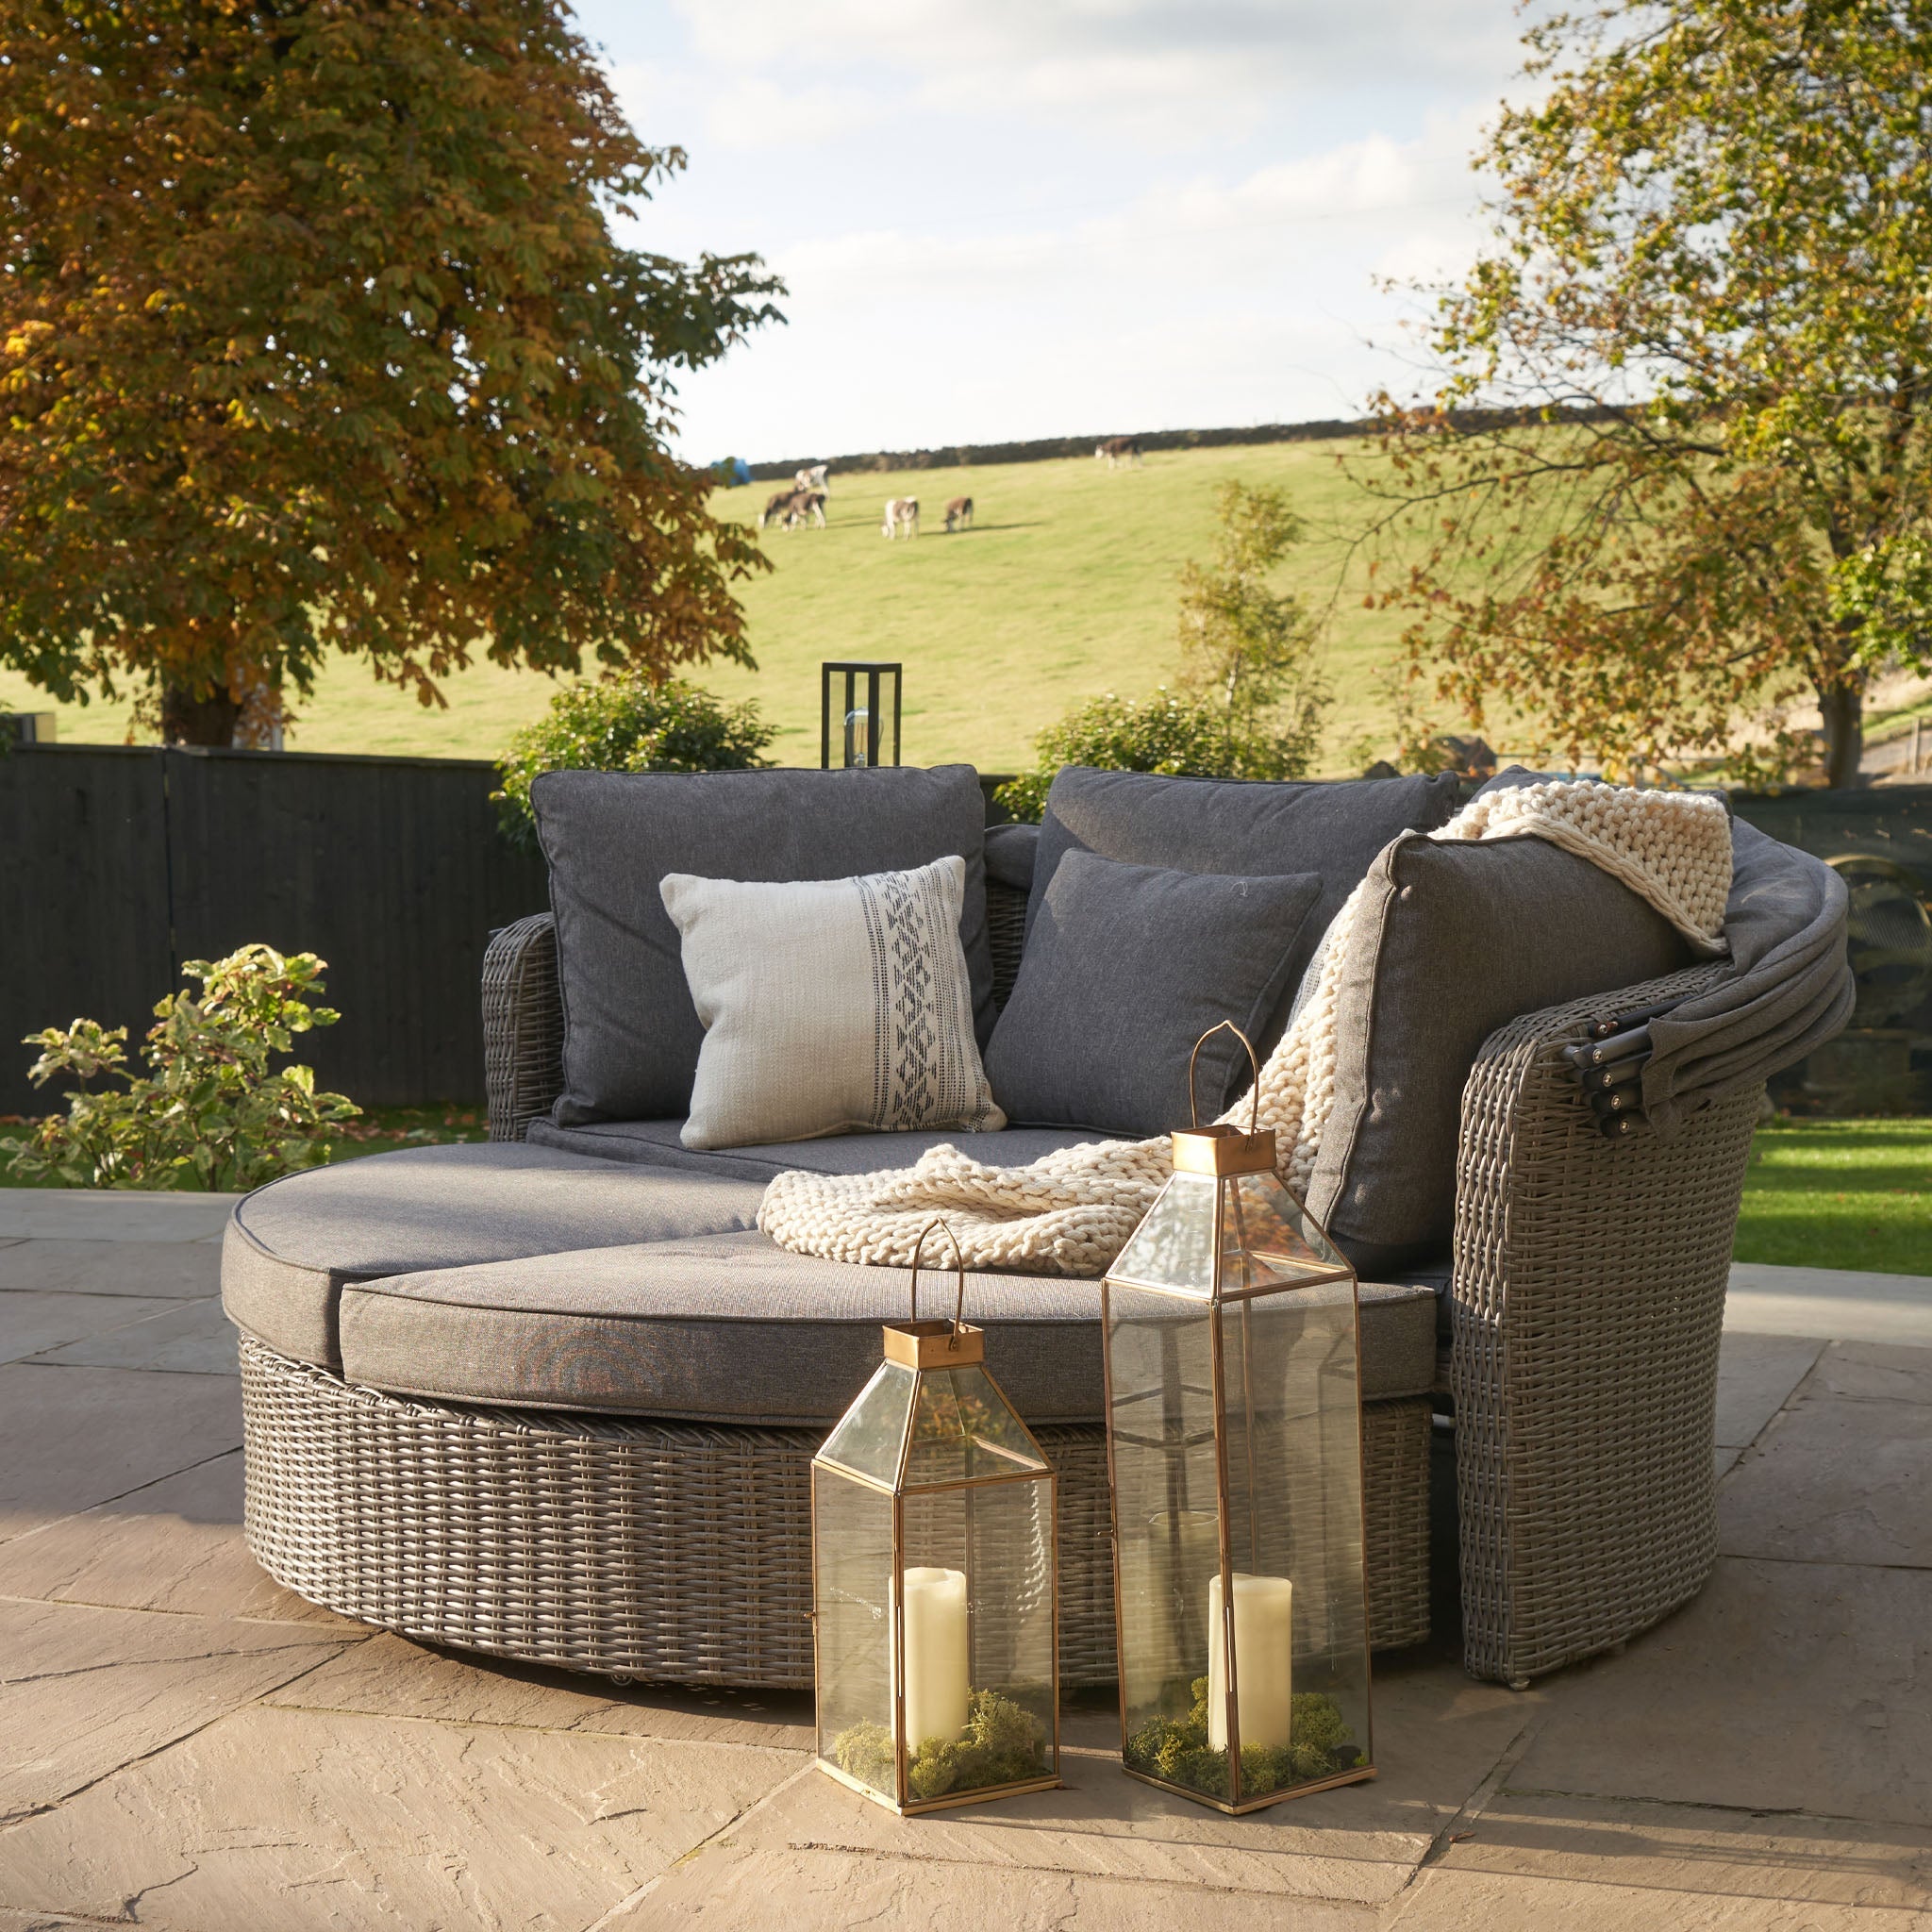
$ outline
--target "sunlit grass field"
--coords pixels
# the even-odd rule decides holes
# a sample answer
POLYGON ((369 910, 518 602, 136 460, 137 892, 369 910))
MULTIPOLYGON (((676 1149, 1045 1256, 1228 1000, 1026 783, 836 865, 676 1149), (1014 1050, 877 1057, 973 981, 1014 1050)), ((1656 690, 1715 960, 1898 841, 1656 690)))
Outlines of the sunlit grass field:
POLYGON ((1738 1260, 1932 1275, 1932 1120, 1900 1118, 1880 1120, 1793 1121, 1766 1124, 1755 1138, 1735 1248, 1738 1260))
MULTIPOLYGON (((758 671, 714 665, 697 676, 730 698, 756 697, 779 732, 772 754, 786 764, 818 762, 820 661, 874 657, 904 663, 904 760, 917 765, 961 759, 996 772, 1029 764, 1033 737, 1075 702, 1107 690, 1137 695, 1170 675, 1175 659, 1176 570, 1208 552, 1215 486, 1228 479, 1286 487, 1310 530, 1282 578, 1330 613, 1325 662, 1337 694, 1324 742, 1324 772, 1346 773, 1361 738, 1385 735, 1387 708, 1374 675, 1394 652, 1399 614, 1363 609, 1364 570, 1344 568, 1345 537, 1365 523, 1370 506, 1339 460, 1363 453, 1355 441, 1323 441, 1149 454, 1142 469, 1109 471, 1091 458, 1015 465, 833 475, 828 528, 764 536, 775 570, 741 587, 758 671), (923 532, 916 541, 887 542, 879 530, 885 499, 909 493, 922 501, 923 532), (943 504, 959 493, 975 499, 976 527, 948 538, 942 529, 943 504)), ((542 711, 554 687, 544 677, 482 664, 447 681, 447 710, 423 709, 411 696, 375 682, 366 667, 343 659, 330 665, 287 741, 292 750, 493 758, 514 730, 542 711)), ((0 709, 56 709, 61 741, 123 742, 128 731, 128 704, 53 707, 17 674, 0 673, 0 709)), ((714 498, 721 513, 750 521, 776 485, 756 484, 714 498)))

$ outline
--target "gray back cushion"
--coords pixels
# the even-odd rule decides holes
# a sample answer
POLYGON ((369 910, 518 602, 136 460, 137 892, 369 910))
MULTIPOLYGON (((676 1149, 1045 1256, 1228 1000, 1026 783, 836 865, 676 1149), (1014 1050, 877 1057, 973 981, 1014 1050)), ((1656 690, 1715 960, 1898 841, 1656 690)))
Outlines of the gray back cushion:
POLYGON ((1462 1091, 1479 1048, 1491 1031, 1522 1014, 1643 981, 1693 963, 1688 941, 1644 900, 1589 861, 1533 837, 1441 843, 1415 835, 1391 845, 1369 870, 1370 937, 1356 948, 1340 989, 1334 1100, 1307 1203, 1360 1272, 1374 1277, 1442 1250, 1453 1235, 1462 1091))
MULTIPOLYGON (((1379 851, 1404 829, 1430 830, 1445 823, 1457 808, 1457 781, 1453 774, 1329 783, 1285 783, 1182 778, 1071 767, 1059 772, 1050 790, 1033 869, 1028 913, 1029 934, 1061 856, 1071 850, 1087 850, 1116 860, 1193 873, 1264 875, 1314 873, 1323 890, 1303 928, 1300 958, 1291 968, 1289 994, 1325 926, 1379 851)), ((1257 1047, 1271 1046, 1286 1017, 1285 998, 1257 1047)))
POLYGON ((916 867, 950 854, 965 858, 967 869, 960 932, 969 969, 978 1040, 983 1047, 993 1024, 991 963, 986 926, 983 796, 972 767, 682 774, 554 772, 537 777, 531 795, 550 877, 564 1026, 563 1088, 553 1116, 562 1125, 605 1119, 657 1119, 687 1113, 703 1031, 685 981, 678 933, 662 906, 658 883, 671 871, 753 882, 829 879, 916 867))
MULTIPOLYGON (((1231 1021, 1256 1041, 1279 1006, 1302 953, 1301 935, 1324 885, 1315 874, 1258 876, 1191 873, 1119 862, 1075 848, 1065 853, 1041 898, 1015 983, 986 1053, 986 1071, 998 1103, 1015 1124, 1076 1125, 1141 1138, 1189 1124, 1188 1065, 1195 1042, 1221 1021, 1231 1021)), ((1224 1032, 1202 1050, 1197 1076, 1202 1120, 1210 1120, 1251 1082, 1250 1065, 1239 1043, 1224 1032)))

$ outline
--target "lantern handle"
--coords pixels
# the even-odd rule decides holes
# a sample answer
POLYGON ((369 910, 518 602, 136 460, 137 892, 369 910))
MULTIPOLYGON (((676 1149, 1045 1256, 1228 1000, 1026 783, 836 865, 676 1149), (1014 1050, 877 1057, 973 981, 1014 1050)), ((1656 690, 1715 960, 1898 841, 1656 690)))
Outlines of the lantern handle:
POLYGON ((963 1301, 965 1282, 963 1256, 956 1236, 948 1224, 936 1218, 922 1230, 916 1241, 911 1265, 910 1295, 912 1323, 917 1324, 917 1298, 920 1262, 925 1239, 937 1229, 944 1234, 953 1246, 957 1271, 957 1292, 955 1316, 952 1324, 956 1337, 963 1325, 963 1301))
POLYGON ((1190 1060, 1188 1081, 1191 1128, 1199 1130, 1198 1108, 1195 1091, 1196 1063, 1203 1046, 1217 1033, 1224 1030, 1231 1033, 1247 1053, 1252 1069, 1250 1135, 1257 1131, 1258 1124, 1259 1074, 1258 1060, 1252 1043, 1244 1032, 1230 1021, 1223 1020, 1203 1033, 1195 1043, 1190 1060))

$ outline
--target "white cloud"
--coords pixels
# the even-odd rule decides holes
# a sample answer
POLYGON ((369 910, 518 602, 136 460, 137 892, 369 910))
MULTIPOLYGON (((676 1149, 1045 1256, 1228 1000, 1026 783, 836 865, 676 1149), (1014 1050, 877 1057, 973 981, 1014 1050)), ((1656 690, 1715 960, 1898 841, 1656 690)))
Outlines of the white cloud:
POLYGON ((1510 60, 1517 31, 1510 8, 1495 0, 1360 0, 1349 7, 1320 0, 824 0, 809 8, 789 0, 676 0, 700 54, 724 67, 762 68, 873 62, 917 75, 929 100, 955 104, 974 100, 1056 110, 1214 102, 1229 110, 1274 90, 1374 78, 1384 81, 1490 73, 1510 60))

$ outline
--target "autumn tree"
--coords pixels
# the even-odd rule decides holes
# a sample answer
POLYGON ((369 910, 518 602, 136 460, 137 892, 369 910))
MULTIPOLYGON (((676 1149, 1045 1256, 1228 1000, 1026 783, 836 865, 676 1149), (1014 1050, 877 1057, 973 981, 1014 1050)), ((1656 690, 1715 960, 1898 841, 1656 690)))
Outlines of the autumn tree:
POLYGON ((0 189, 7 228, 0 325, 0 658, 63 701, 133 687, 173 741, 228 743, 244 704, 272 712, 339 649, 433 704, 440 680, 482 650, 498 662, 576 672, 589 658, 660 675, 711 655, 749 661, 731 583, 759 564, 752 540, 708 513, 709 477, 669 454, 673 371, 702 366, 766 317, 776 286, 747 255, 682 263, 620 244, 612 233, 685 158, 635 137, 559 0, 0 0, 0 189))
POLYGON ((1407 660, 1478 724, 1500 702, 1548 746, 1626 772, 1731 744, 1740 726, 1813 694, 1824 717, 1827 783, 1846 784, 1857 771, 1868 680, 1889 660, 1932 671, 1932 0, 1610 0, 1591 12, 1559 16, 1526 35, 1535 104, 1505 110, 1475 159, 1499 183, 1493 242, 1460 284, 1441 291, 1432 331, 1441 387, 1420 408, 1384 397, 1383 527, 1424 530, 1384 596, 1412 612, 1407 660))

